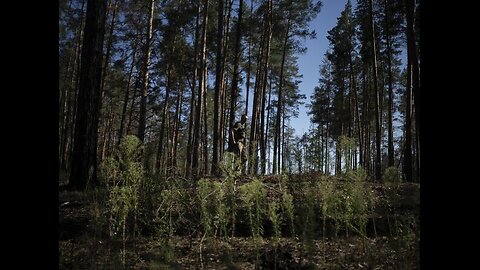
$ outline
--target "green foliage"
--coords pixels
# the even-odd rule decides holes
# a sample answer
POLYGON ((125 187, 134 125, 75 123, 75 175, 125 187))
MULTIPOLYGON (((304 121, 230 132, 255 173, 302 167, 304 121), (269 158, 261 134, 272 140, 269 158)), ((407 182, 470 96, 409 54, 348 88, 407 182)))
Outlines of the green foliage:
POLYGON ((366 220, 366 211, 368 208, 367 201, 365 197, 365 188, 364 181, 366 178, 365 170, 361 169, 357 171, 352 171, 347 174, 348 181, 345 186, 345 191, 346 195, 345 200, 348 207, 347 216, 346 214, 345 221, 348 233, 348 228, 352 227, 354 222, 357 221, 357 223, 360 227, 360 232, 365 232, 366 220))
POLYGON ((240 193, 240 197, 244 204, 247 208, 249 219, 252 235, 255 239, 263 235, 263 218, 265 210, 264 206, 266 198, 266 192, 261 181, 256 179, 251 182, 247 183, 243 185, 239 188, 240 193))
POLYGON ((198 196, 200 203, 200 207, 201 223, 204 229, 204 233, 208 236, 216 236, 219 231, 225 238, 227 235, 228 224, 232 213, 232 209, 236 208, 231 204, 234 204, 234 198, 228 196, 232 196, 231 187, 231 183, 227 182, 212 182, 203 178, 198 181, 198 196), (212 233, 212 229, 215 229, 215 233, 212 233))
POLYGON ((383 179, 386 181, 384 182, 396 183, 400 183, 401 181, 401 174, 398 168, 393 166, 386 168, 384 172, 383 179))
POLYGON ((319 181, 318 185, 319 201, 321 206, 321 210, 323 218, 323 234, 325 238, 326 222, 327 219, 333 219, 335 224, 334 230, 334 234, 337 235, 341 227, 345 229, 347 236, 352 229, 355 233, 366 236, 366 226, 368 219, 372 212, 375 201, 373 191, 366 182, 367 175, 365 169, 361 168, 347 172, 345 176, 345 181, 339 182, 335 180, 326 178, 319 181))
POLYGON ((122 172, 120 169, 120 163, 116 159, 112 157, 108 157, 101 162, 98 168, 98 175, 100 182, 100 184, 105 186, 108 187, 111 185, 115 186, 118 184, 117 181, 120 181, 122 172))
POLYGON ((323 219, 323 231, 324 237, 326 232, 326 220, 330 218, 334 220, 334 231, 335 237, 339 231, 340 209, 342 202, 342 197, 340 191, 336 188, 337 183, 333 178, 322 177, 318 183, 318 189, 319 193, 323 219))
POLYGON ((176 221, 179 217, 179 213, 182 212, 181 208, 181 204, 183 197, 183 193, 178 184, 175 178, 167 178, 165 182, 167 184, 160 194, 160 205, 157 209, 156 214, 155 221, 157 225, 156 230, 158 236, 162 238, 165 237, 171 238, 175 232, 176 226, 176 221))
POLYGON ((235 153, 230 152, 226 152, 224 156, 224 162, 220 164, 220 168, 222 172, 222 175, 226 176, 228 178, 235 178, 239 176, 240 176, 241 172, 240 167, 240 161, 239 159, 235 157, 235 153))
POLYGON ((303 246, 305 255, 309 258, 313 255, 314 249, 314 242, 316 222, 315 217, 316 217, 315 212, 316 200, 317 194, 317 190, 316 186, 312 185, 307 187, 306 191, 306 195, 304 203, 305 208, 302 214, 303 218, 302 219, 302 230, 303 228, 302 234, 303 246))
POLYGON ((419 256, 419 250, 420 240, 418 219, 413 215, 409 214, 407 215, 400 215, 395 219, 394 226, 394 239, 396 240, 391 242, 392 248, 398 253, 403 255, 399 262, 400 265, 404 265, 403 268, 405 268, 413 261, 418 260, 419 256))
POLYGON ((212 222, 213 217, 211 213, 211 210, 209 209, 211 205, 209 198, 211 196, 212 192, 211 182, 207 179, 202 178, 198 182, 198 197, 200 201, 201 217, 201 223, 203 227, 205 235, 209 235, 211 234, 212 222))
POLYGON ((140 186, 144 177, 144 170, 140 160, 143 147, 141 143, 137 137, 131 135, 125 137, 120 144, 119 148, 116 153, 116 158, 107 158, 99 165, 99 174, 101 182, 105 184, 109 193, 109 197, 107 205, 110 216, 110 223, 109 227, 111 236, 117 235, 121 227, 125 233, 126 222, 129 214, 137 215, 138 211, 140 192, 140 186))
POLYGON ((292 236, 293 234, 294 236, 294 211, 293 196, 285 190, 282 194, 282 209, 284 213, 284 216, 289 220, 289 224, 292 236))
POLYGON ((227 184, 219 182, 214 182, 213 185, 214 198, 215 214, 213 219, 213 223, 216 231, 220 231, 221 235, 222 233, 224 237, 227 237, 227 226, 228 222, 229 210, 226 203, 226 196, 228 191, 226 190, 227 184))
POLYGON ((268 216, 269 218, 272 223, 274 235, 274 239, 275 243, 280 239, 281 235, 280 225, 281 221, 281 216, 278 215, 278 212, 279 206, 277 202, 274 201, 268 204, 268 216))
POLYGON ((345 177, 348 182, 357 182, 355 183, 361 182, 365 182, 367 178, 367 174, 366 170, 361 167, 358 168, 358 169, 351 171, 348 172, 345 177))
POLYGON ((137 218, 139 210, 140 187, 145 176, 145 174, 141 160, 141 155, 143 147, 142 143, 134 136, 126 136, 121 142, 119 147, 116 152, 114 158, 108 158, 100 164, 99 171, 100 181, 107 187, 108 195, 108 201, 106 205, 109 217, 109 236, 115 238, 121 234, 121 238, 123 242, 122 261, 125 265, 125 258, 126 254, 125 243, 127 237, 127 224, 133 224, 133 228, 128 228, 128 231, 135 235, 135 231, 137 226, 137 218), (132 219, 132 222, 126 223, 132 219))
POLYGON ((361 234, 362 236, 366 236, 366 225, 374 203, 374 194, 370 187, 366 183, 367 174, 365 170, 361 167, 356 170, 348 172, 346 176, 347 181, 344 188, 345 196, 345 203, 347 206, 347 210, 344 221, 345 221, 346 228, 350 228, 361 234))
POLYGON ((136 136, 132 135, 128 135, 124 137, 120 143, 118 150, 118 157, 120 161, 120 163, 126 164, 127 163, 134 162, 138 162, 141 160, 144 147, 140 140, 136 136))
POLYGON ((344 159, 345 165, 345 172, 348 173, 351 169, 351 161, 352 153, 355 147, 355 139, 342 135, 339 138, 339 146, 341 150, 343 153, 342 155, 344 159))

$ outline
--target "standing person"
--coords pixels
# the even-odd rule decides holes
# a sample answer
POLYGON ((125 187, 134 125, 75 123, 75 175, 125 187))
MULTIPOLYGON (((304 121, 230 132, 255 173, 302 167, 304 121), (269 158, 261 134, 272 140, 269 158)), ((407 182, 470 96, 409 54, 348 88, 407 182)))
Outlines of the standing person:
POLYGON ((246 123, 248 118, 246 114, 242 114, 241 121, 237 121, 234 125, 230 132, 230 138, 228 150, 230 152, 235 152, 236 156, 240 158, 240 166, 243 174, 243 168, 247 159, 245 150, 246 140, 246 123))

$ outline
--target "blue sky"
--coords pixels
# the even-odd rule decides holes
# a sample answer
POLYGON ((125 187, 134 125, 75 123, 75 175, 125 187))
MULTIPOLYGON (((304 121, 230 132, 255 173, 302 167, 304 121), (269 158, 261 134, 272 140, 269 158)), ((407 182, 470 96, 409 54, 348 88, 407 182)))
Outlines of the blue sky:
MULTIPOLYGON (((299 118, 292 118, 290 124, 295 130, 296 134, 299 136, 308 131, 310 124, 310 118, 307 112, 308 110, 305 105, 310 103, 310 98, 316 85, 318 87, 319 73, 319 67, 324 56, 329 46, 327 38, 327 31, 334 27, 341 12, 344 8, 348 0, 322 0, 323 5, 320 13, 314 20, 310 22, 310 30, 315 30, 317 34, 317 39, 308 39, 304 42, 307 49, 307 53, 298 56, 299 73, 303 75, 302 81, 299 85, 300 92, 306 96, 305 104, 299 107, 299 118)), ((352 0, 352 6, 356 7, 356 1, 352 0)))

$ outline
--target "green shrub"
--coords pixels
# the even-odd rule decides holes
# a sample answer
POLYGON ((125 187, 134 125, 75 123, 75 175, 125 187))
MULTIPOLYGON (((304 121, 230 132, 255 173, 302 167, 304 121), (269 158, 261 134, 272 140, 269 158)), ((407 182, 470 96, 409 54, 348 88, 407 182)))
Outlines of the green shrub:
POLYGON ((291 233, 292 237, 294 234, 294 211, 293 196, 285 190, 282 194, 282 211, 288 220, 291 233))
POLYGON ((398 168, 393 166, 386 168, 384 172, 383 178, 385 182, 396 183, 400 183, 401 181, 401 174, 398 168))
POLYGON ((255 238, 260 237, 263 233, 263 218, 265 210, 264 206, 266 198, 266 192, 261 181, 256 179, 251 182, 247 183, 240 187, 240 197, 247 208, 249 219, 252 235, 255 238))
POLYGON ((274 242, 277 243, 281 236, 280 226, 281 220, 281 216, 278 215, 278 210, 279 206, 278 206, 277 202, 273 201, 269 203, 268 212, 268 216, 271 222, 272 222, 274 237, 274 242))
POLYGON ((203 178, 198 181, 198 197, 200 201, 201 219, 201 223, 203 227, 205 235, 209 235, 211 234, 212 224, 212 220, 213 218, 210 210, 209 207, 211 205, 209 197, 211 196, 212 190, 211 184, 209 180, 203 178))

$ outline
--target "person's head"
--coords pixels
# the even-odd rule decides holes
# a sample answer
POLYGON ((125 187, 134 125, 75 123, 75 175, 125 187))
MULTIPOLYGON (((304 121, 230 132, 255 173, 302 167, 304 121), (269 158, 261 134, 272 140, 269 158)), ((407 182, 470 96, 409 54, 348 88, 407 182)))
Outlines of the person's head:
POLYGON ((243 114, 241 118, 241 120, 242 124, 246 123, 246 122, 248 118, 247 114, 243 114))

